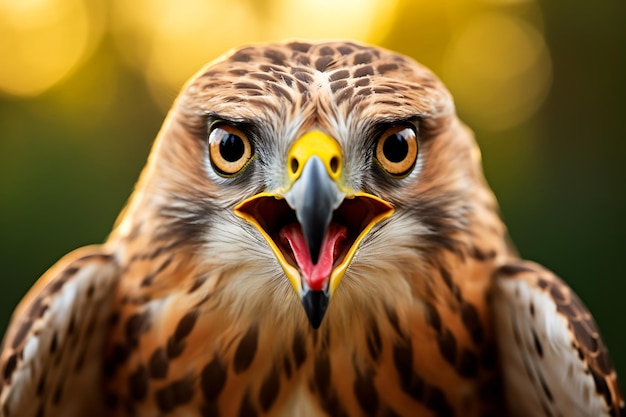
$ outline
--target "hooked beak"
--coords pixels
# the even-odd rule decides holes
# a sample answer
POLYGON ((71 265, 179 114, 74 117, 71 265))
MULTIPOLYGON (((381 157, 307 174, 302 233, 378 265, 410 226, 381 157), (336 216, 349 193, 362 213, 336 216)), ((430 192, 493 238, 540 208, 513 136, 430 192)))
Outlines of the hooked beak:
POLYGON ((312 131, 305 134, 294 143, 288 154, 288 175, 290 182, 285 191, 264 192, 247 199, 235 207, 235 213, 255 226, 266 240, 296 292, 300 297, 311 326, 317 330, 320 325, 332 296, 354 256, 361 241, 376 224, 393 213, 393 207, 387 202, 371 194, 347 191, 340 184, 342 165, 341 151, 338 143, 331 137, 320 131, 312 131))
POLYGON ((301 226, 307 247, 313 264, 318 264, 320 250, 334 211, 344 199, 345 195, 327 173, 323 162, 317 155, 313 155, 306 163, 299 178, 293 184, 285 196, 286 201, 295 212, 297 220, 301 226))

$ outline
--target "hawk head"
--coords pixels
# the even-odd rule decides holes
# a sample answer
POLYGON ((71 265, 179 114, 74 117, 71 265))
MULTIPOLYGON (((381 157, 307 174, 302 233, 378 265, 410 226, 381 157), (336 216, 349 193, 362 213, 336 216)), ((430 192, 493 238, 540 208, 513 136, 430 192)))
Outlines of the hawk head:
MULTIPOLYGON (((470 227, 475 196, 492 201, 482 179, 478 153, 470 133, 456 118, 451 97, 440 81, 428 70, 408 58, 380 48, 348 42, 292 42, 251 46, 235 50, 209 64, 185 85, 162 128, 140 185, 118 228, 128 234, 137 228, 152 228, 153 239, 188 245, 208 269, 224 271, 234 295, 235 310, 272 298, 272 305, 292 306, 297 294, 312 327, 318 328, 332 299, 343 298, 331 311, 349 303, 367 303, 376 298, 399 298, 413 290, 402 277, 427 263, 437 247, 463 245, 464 234, 470 227)), ((302 315, 286 307, 287 315, 302 315)))

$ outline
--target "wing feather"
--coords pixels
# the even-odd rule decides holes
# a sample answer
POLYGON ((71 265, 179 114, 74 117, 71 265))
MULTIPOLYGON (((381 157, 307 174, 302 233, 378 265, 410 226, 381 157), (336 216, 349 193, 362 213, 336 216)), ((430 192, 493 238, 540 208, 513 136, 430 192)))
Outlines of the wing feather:
POLYGON ((21 416, 72 416, 97 415, 96 410, 103 410, 101 382, 102 351, 112 297, 117 282, 118 268, 113 258, 96 245, 80 249, 67 255, 42 276, 18 306, 3 340, 0 356, 0 417, 21 416))
POLYGON ((574 417, 625 416, 624 402, 607 351, 592 316, 574 292, 560 279, 539 265, 529 262, 517 261, 501 267, 496 272, 492 302, 506 395, 511 415, 516 416, 570 416, 574 417))

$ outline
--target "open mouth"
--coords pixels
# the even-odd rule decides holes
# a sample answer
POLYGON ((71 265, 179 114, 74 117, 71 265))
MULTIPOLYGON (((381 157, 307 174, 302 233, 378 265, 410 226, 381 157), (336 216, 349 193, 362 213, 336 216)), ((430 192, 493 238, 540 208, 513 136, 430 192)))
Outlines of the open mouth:
POLYGON ((323 242, 315 263, 313 261, 304 238, 302 228, 297 219, 295 211, 288 205, 285 199, 267 194, 262 194, 245 202, 236 209, 241 216, 255 225, 262 233, 272 248, 281 264, 285 263, 294 268, 301 274, 304 289, 327 291, 331 274, 344 272, 352 258, 360 242, 373 226, 382 219, 389 216, 393 210, 389 204, 371 195, 363 193, 346 197, 332 214, 331 221, 325 233, 323 242))

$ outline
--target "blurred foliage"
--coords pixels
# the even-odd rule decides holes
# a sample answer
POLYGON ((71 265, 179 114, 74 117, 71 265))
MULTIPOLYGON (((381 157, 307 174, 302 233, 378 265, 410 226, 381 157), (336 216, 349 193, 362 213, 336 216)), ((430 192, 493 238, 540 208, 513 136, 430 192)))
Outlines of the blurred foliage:
POLYGON ((411 56, 434 70, 455 94, 459 115, 474 129, 482 149, 486 175, 498 197, 513 239, 524 257, 546 264, 569 282, 593 311, 621 374, 626 375, 626 336, 622 331, 621 297, 626 293, 626 283, 621 278, 625 228, 626 133, 622 113, 626 97, 626 3, 622 0, 557 2, 530 0, 448 0, 439 2, 406 0, 244 0, 234 1, 200 0, 116 1, 94 0, 0 0, 0 263, 0 329, 4 328, 16 303, 38 277, 61 256, 79 246, 103 241, 130 193, 166 111, 181 84, 203 64, 241 43, 300 37, 324 38, 348 37, 379 44, 411 56))

